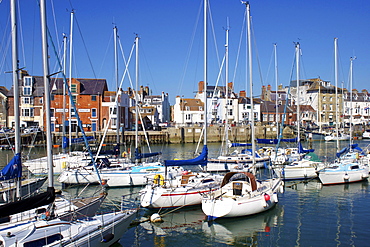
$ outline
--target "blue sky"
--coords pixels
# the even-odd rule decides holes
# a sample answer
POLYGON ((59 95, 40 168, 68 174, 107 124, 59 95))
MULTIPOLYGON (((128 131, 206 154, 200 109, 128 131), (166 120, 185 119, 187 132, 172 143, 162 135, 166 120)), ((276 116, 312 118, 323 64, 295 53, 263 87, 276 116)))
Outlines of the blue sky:
MULTIPOLYGON (((190 98, 194 97, 198 82, 203 79, 203 17, 202 0, 163 0, 153 1, 141 0, 77 1, 47 0, 48 22, 53 41, 60 50, 62 43, 62 33, 69 35, 71 9, 75 12, 73 44, 73 77, 107 79, 109 90, 115 90, 116 85, 114 72, 113 26, 117 25, 121 47, 128 58, 136 35, 140 36, 139 47, 139 84, 150 87, 152 94, 169 93, 171 103, 174 103, 175 97, 179 95, 190 98)), ((304 79, 320 77, 334 83, 334 38, 338 37, 339 49, 339 82, 348 88, 349 60, 352 55, 358 57, 354 62, 354 89, 369 89, 370 65, 370 2, 362 0, 355 1, 329 0, 298 1, 254 0, 250 1, 253 32, 253 65, 254 95, 258 97, 262 85, 270 84, 275 88, 273 57, 273 44, 277 42, 279 84, 288 85, 290 80, 297 77, 292 73, 294 60, 294 42, 300 42, 302 51, 302 64, 300 78, 304 79)), ((244 20, 245 6, 238 0, 210 0, 212 25, 209 26, 208 85, 215 85, 224 53, 225 31, 228 18, 230 27, 229 42, 229 81, 234 81, 236 93, 246 88, 245 71, 245 33, 242 33, 244 20)), ((28 0, 19 2, 20 18, 19 53, 20 67, 24 67, 32 75, 42 75, 39 12, 37 2, 28 0)), ((12 83, 10 74, 3 72, 11 70, 9 18, 9 0, 3 0, 0 5, 0 84, 10 89, 12 83)), ((51 59, 50 72, 60 71, 55 64, 54 50, 50 48, 49 52, 51 59)), ((130 76, 135 81, 134 55, 130 64, 130 76)), ((122 75, 124 70, 122 55, 119 54, 119 74, 122 75)), ((127 78, 122 85, 124 89, 130 86, 127 78)), ((226 85, 223 78, 218 85, 226 85)))

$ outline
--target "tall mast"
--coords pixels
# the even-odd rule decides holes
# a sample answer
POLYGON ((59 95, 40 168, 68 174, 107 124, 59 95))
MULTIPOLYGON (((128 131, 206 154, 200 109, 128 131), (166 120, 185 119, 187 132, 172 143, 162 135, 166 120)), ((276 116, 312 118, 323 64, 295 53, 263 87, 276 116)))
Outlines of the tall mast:
MULTIPOLYGON (((73 47, 73 25, 74 13, 72 10, 70 18, 70 51, 69 76, 69 87, 71 90, 72 80, 72 69, 73 47)), ((71 101, 74 99, 70 99, 69 108, 69 149, 71 152, 72 134, 72 116, 71 109, 72 111, 72 106, 71 101)))
POLYGON ((338 38, 334 38, 334 46, 335 50, 334 55, 335 75, 335 96, 336 108, 335 106, 336 112, 336 120, 335 118, 336 126, 336 143, 337 153, 339 150, 339 137, 338 120, 339 120, 338 113, 339 102, 338 101, 338 59, 337 55, 338 47, 338 38))
MULTIPOLYGON (((116 84, 117 96, 115 97, 119 97, 120 89, 119 91, 118 73, 118 56, 117 43, 118 31, 116 25, 114 28, 114 51, 115 69, 115 76, 116 84)), ((120 143, 120 106, 119 108, 120 102, 120 98, 118 98, 118 99, 116 102, 116 117, 117 117, 116 122, 117 134, 116 132, 117 143, 120 143)))
POLYGON ((278 94, 278 72, 277 55, 277 45, 275 42, 274 47, 274 55, 275 73, 275 85, 276 89, 275 98, 275 107, 276 111, 275 114, 275 118, 277 126, 276 130, 277 140, 279 137, 279 128, 278 111, 278 94))
POLYGON ((247 17, 247 40, 248 60, 249 81, 250 90, 250 94, 251 112, 251 135, 252 151, 252 155, 253 165, 255 165, 255 153, 256 149, 255 140, 255 131, 254 127, 255 123, 254 116, 254 112, 253 91, 253 85, 252 64, 252 55, 251 34, 251 26, 250 7, 249 2, 242 2, 246 5, 247 17))
MULTIPOLYGON (((139 72, 139 50, 139 39, 137 35, 135 39, 136 53, 136 83, 135 88, 136 86, 135 97, 135 150, 138 150, 138 117, 139 111, 138 107, 139 99, 138 90, 139 72)), ((137 164, 138 163, 138 159, 135 159, 135 163, 137 164)))
POLYGON ((228 97, 229 93, 228 82, 229 64, 229 52, 228 48, 229 40, 229 23, 227 18, 226 36, 225 51, 225 71, 226 93, 225 100, 226 98, 225 111, 225 121, 226 119, 225 126, 225 141, 226 143, 224 151, 224 155, 226 155, 228 152, 228 147, 227 143, 228 139, 228 125, 229 127, 228 118, 228 97))
MULTIPOLYGON (((21 144, 20 123, 20 112, 19 105, 20 107, 19 98, 20 95, 19 90, 19 81, 18 58, 17 36, 16 7, 16 0, 12 0, 10 5, 11 17, 11 22, 12 44, 12 69, 13 81, 14 103, 14 110, 15 144, 15 154, 21 153, 21 144)), ((16 188, 16 197, 19 198, 21 197, 21 181, 18 177, 16 180, 17 187, 16 188)))
POLYGON ((207 145, 207 99, 207 55, 208 57, 207 50, 207 16, 208 0, 204 0, 204 91, 204 117, 204 145, 207 145))
POLYGON ((300 45, 297 41, 296 46, 296 69, 297 79, 296 77, 297 83, 297 103, 296 101, 297 109, 297 139, 299 143, 300 141, 300 86, 299 82, 300 68, 299 70, 300 62, 300 45))
POLYGON ((47 49, 48 44, 47 39, 47 32, 46 13, 45 0, 40 0, 41 25, 42 31, 42 52, 43 64, 44 96, 44 100, 46 115, 46 128, 47 150, 47 159, 49 166, 48 173, 49 187, 53 187, 54 183, 53 176, 53 170, 52 147, 51 124, 51 115, 50 111, 51 107, 50 98, 50 83, 49 74, 48 53, 47 49))
MULTIPOLYGON (((350 101, 351 99, 350 108, 350 130, 349 128, 350 134, 350 144, 352 144, 352 117, 353 111, 352 100, 353 94, 352 96, 353 79, 353 60, 357 59, 355 58, 357 57, 351 57, 350 60, 350 101)), ((351 148, 351 145, 350 146, 351 148)))
MULTIPOLYGON (((64 144, 64 139, 66 135, 65 123, 66 121, 66 87, 67 85, 66 78, 64 75, 63 92, 63 112, 62 116, 63 130, 63 142, 64 144)), ((67 37, 64 33, 63 35, 64 54, 63 65, 63 72, 65 76, 66 74, 66 64, 67 46, 67 37)), ((63 146, 63 153, 66 153, 66 147, 63 143, 62 148, 63 146)))

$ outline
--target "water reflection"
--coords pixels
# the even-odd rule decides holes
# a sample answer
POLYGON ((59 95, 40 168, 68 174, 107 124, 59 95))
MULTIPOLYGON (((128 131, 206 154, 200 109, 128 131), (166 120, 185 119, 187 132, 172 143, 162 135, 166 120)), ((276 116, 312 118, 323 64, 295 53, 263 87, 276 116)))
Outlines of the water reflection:
POLYGON ((283 208, 278 205, 270 210, 266 212, 259 214, 247 217, 224 219, 220 219, 214 222, 204 222, 202 225, 202 229, 214 242, 227 244, 228 245, 253 245, 258 243, 258 236, 261 232, 262 234, 268 236, 275 233, 274 229, 279 225, 282 218, 284 214, 283 208))

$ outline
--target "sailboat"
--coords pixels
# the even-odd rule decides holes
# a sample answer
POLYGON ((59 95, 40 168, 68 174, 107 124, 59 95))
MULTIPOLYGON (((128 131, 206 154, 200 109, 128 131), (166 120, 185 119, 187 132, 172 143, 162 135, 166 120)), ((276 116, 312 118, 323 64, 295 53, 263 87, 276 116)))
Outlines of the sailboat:
POLYGON ((335 113, 336 111, 335 128, 335 132, 333 132, 329 134, 324 137, 325 141, 336 141, 337 143, 337 151, 339 148, 339 143, 338 141, 346 140, 350 140, 350 135, 347 134, 339 131, 339 127, 338 125, 340 124, 338 110, 339 112, 338 93, 338 63, 338 55, 337 38, 335 38, 334 49, 335 49, 334 53, 335 65, 335 74, 336 100, 335 113))
MULTIPOLYGON (((319 178, 323 185, 338 184, 356 182, 368 179, 369 175, 369 169, 368 162, 363 163, 359 160, 362 150, 358 148, 358 145, 352 143, 352 118, 350 118, 350 142, 349 146, 342 149, 343 150, 338 151, 339 144, 339 140, 337 138, 337 158, 335 162, 331 164, 326 168, 319 172, 319 178)), ((350 84, 352 88, 353 68, 353 59, 351 56, 350 63, 350 84)), ((336 81, 337 83, 337 56, 335 56, 335 61, 336 81)), ((335 46, 335 50, 337 53, 337 43, 338 41, 336 37, 334 41, 335 46)), ((337 125, 337 134, 338 132, 338 123, 337 125)), ((351 99, 352 101, 352 94, 351 99)), ((351 114, 352 117, 352 111, 351 114)))
POLYGON ((41 187, 46 182, 46 177, 39 178, 27 177, 22 174, 21 145, 20 115, 19 100, 20 100, 19 83, 18 53, 17 34, 18 32, 17 27, 15 3, 11 3, 11 22, 12 26, 11 30, 12 36, 12 65, 14 101, 14 116, 15 124, 14 122, 15 134, 15 154, 11 161, 0 171, 0 203, 6 203, 21 199, 29 196, 41 187))
MULTIPOLYGON (((219 186, 222 180, 222 176, 203 172, 200 173, 194 172, 189 173, 185 170, 183 174, 174 177, 173 172, 166 171, 165 176, 161 175, 156 177, 143 188, 140 192, 140 198, 141 206, 147 208, 157 208, 180 207, 184 206, 197 205, 201 204, 202 194, 210 192, 219 186)), ((208 0, 204 0, 204 82, 204 87, 203 91, 204 101, 204 137, 203 139, 204 143, 202 153, 196 158, 188 160, 165 160, 165 168, 169 167, 196 166, 206 166, 208 154, 207 139, 207 73, 207 16, 208 0)))
MULTIPOLYGON (((255 175, 250 172, 229 172, 224 177, 221 185, 218 189, 203 195, 202 202, 202 210, 207 216, 208 220, 213 220, 222 217, 237 217, 250 215, 260 213, 273 207, 278 201, 277 193, 282 192, 283 188, 283 183, 280 177, 272 175, 271 179, 257 180, 255 175)), ((248 64, 249 80, 251 99, 251 109, 253 109, 253 101, 252 64, 250 22, 250 6, 248 2, 243 2, 246 6, 246 15, 248 28, 247 32, 248 36, 248 64)), ((254 128, 254 118, 252 118, 252 151, 255 152, 255 146, 254 139, 255 135, 254 128)), ((253 165, 255 164, 254 155, 253 157, 253 165)), ((252 165, 252 170, 254 170, 252 165)))
MULTIPOLYGON (((222 143, 226 143, 222 147, 221 153, 218 157, 214 158, 209 158, 205 170, 209 172, 226 172, 234 170, 246 170, 250 168, 253 164, 253 160, 257 161, 255 165, 259 168, 263 167, 270 161, 270 157, 262 153, 254 152, 253 154, 252 150, 248 149, 251 145, 250 143, 231 143, 228 138, 229 125, 228 114, 228 110, 225 110, 225 125, 224 130, 225 134, 224 137, 225 141, 222 143), (232 147, 235 150, 231 150, 232 147)), ((229 27, 226 30, 225 58, 225 69, 226 87, 225 97, 226 107, 228 107, 229 88, 228 81, 228 66, 229 42, 228 37, 229 27)))
POLYGON ((297 150, 296 159, 291 162, 288 162, 282 166, 278 166, 277 170, 280 170, 283 180, 309 179, 318 177, 317 172, 325 167, 325 163, 315 160, 309 160, 309 156, 306 159, 304 155, 311 152, 314 152, 314 150, 308 149, 307 150, 303 148, 299 138, 300 134, 300 92, 299 88, 300 86, 299 82, 300 68, 300 55, 301 53, 300 48, 300 44, 296 43, 295 47, 296 61, 297 86, 297 128, 298 146, 297 150))
MULTIPOLYGON (((12 222, 4 223, 0 225, 0 240, 3 246, 42 246, 46 245, 51 246, 103 246, 110 245, 117 241, 126 229, 134 217, 137 210, 120 210, 117 212, 103 214, 99 216, 85 217, 81 217, 77 220, 64 219, 60 217, 55 217, 54 204, 50 204, 46 209, 39 208, 33 213, 37 214, 33 217, 19 222, 12 222)), ((50 95, 46 93, 45 96, 47 131, 47 145, 48 157, 50 161, 49 180, 48 189, 49 195, 48 199, 50 203, 54 202, 55 193, 53 177, 52 150, 50 107, 50 95)), ((47 44, 46 26, 46 10, 45 1, 41 0, 40 5, 42 33, 43 60, 45 92, 50 91, 47 44)), ((32 206, 29 201, 16 206, 18 207, 22 206, 23 208, 32 206)), ((16 208, 15 204, 12 209, 16 208)))
MULTIPOLYGON (((111 164, 108 159, 102 157, 99 161, 100 163, 99 168, 97 173, 95 169, 91 164, 77 167, 70 167, 62 171, 58 179, 59 182, 69 185, 74 184, 92 184, 100 183, 100 179, 110 187, 141 186, 147 184, 148 178, 158 174, 165 174, 165 168, 158 160, 152 160, 152 157, 157 156, 158 158, 161 152, 142 153, 139 151, 138 142, 138 119, 139 115, 138 104, 139 100, 138 91, 137 89, 135 95, 136 108, 136 112, 135 116, 136 120, 135 157, 135 163, 130 160, 117 164, 111 164)), ((135 37, 135 43, 137 54, 136 56, 138 60, 138 44, 139 38, 135 37)), ((136 88, 138 88, 138 78, 136 84, 136 88)), ((105 131, 106 132, 108 128, 107 124, 105 131)), ((99 146, 98 155, 101 148, 99 146)), ((135 71, 139 71, 137 67, 135 71)), ((116 101, 118 98, 117 94, 116 101)))

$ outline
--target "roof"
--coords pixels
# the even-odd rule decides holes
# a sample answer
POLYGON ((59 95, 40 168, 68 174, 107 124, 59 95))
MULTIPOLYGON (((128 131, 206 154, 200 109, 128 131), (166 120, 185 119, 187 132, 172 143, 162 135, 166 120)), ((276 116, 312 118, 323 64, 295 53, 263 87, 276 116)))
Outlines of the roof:
POLYGON ((201 111, 199 110, 203 109, 204 104, 200 99, 196 99, 188 98, 186 99, 182 99, 182 102, 180 102, 180 106, 182 111, 184 110, 184 107, 188 107, 189 109, 189 111, 201 111), (200 108, 201 107, 203 108, 200 108))
POLYGON ((7 96, 9 91, 5 86, 0 86, 0 93, 4 95, 5 96, 7 96))
MULTIPOLYGON (((80 90, 79 94, 84 95, 95 95, 102 94, 108 90, 107 83, 105 79, 92 79, 76 78, 71 79, 80 82, 80 90)), ((32 96, 37 97, 42 97, 44 93, 44 83, 43 76, 32 76, 34 80, 32 96)), ((63 87, 64 83, 62 78, 52 78, 50 81, 50 88, 53 94, 63 94, 63 87)), ((7 95, 10 96, 14 96, 12 88, 7 95)))

